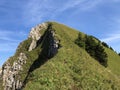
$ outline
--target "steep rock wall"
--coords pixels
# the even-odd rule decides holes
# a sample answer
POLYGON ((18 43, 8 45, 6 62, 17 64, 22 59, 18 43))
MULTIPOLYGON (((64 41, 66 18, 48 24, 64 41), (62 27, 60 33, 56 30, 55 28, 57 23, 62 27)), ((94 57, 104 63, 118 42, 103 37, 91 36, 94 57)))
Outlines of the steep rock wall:
POLYGON ((58 51, 60 41, 56 39, 55 38, 55 31, 53 30, 49 30, 49 35, 48 36, 49 40, 49 44, 48 55, 49 58, 53 57, 58 51))
MULTIPOLYGON (((21 90, 22 87, 24 83, 23 84, 23 80, 22 82, 20 78, 22 77, 19 74, 20 71, 21 73, 24 68, 23 67, 26 63, 27 57, 25 53, 21 52, 20 52, 17 57, 17 60, 14 60, 13 64, 11 65, 12 64, 8 61, 2 66, 2 70, 0 70, 0 72, 1 78, 2 76, 4 90, 21 90)), ((47 47, 48 47, 46 53, 47 56, 45 57, 52 58, 58 51, 60 41, 54 37, 56 36, 55 30, 53 30, 51 25, 46 24, 48 23, 43 23, 38 25, 34 28, 32 28, 28 37, 29 38, 33 39, 32 40, 32 42, 30 44, 29 48, 27 52, 29 52, 36 48, 39 45, 37 44, 41 44, 41 41, 40 43, 38 42, 42 40, 42 38, 47 39, 47 47), (40 33, 42 31, 40 30, 45 30, 47 32, 45 36, 40 33), (46 36, 48 37, 45 37, 46 36)), ((44 46, 45 47, 46 49, 46 46, 44 46)))
POLYGON ((3 82, 4 90, 19 90, 21 88, 22 84, 23 83, 19 80, 20 76, 19 78, 18 74, 21 70, 22 71, 23 68, 22 67, 26 62, 27 57, 26 56, 24 53, 20 53, 18 58, 17 59, 13 64, 14 65, 10 65, 10 63, 8 62, 5 63, 2 68, 2 76, 3 82))

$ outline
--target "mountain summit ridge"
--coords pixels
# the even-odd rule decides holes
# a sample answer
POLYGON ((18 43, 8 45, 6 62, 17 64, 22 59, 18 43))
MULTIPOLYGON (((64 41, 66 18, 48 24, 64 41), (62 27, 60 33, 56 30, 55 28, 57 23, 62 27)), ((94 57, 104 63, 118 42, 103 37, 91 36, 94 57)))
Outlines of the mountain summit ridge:
POLYGON ((6 61, 2 67, 2 76, 1 74, 2 79, 0 79, 0 86, 1 84, 0 90, 43 90, 41 89, 50 90, 81 90, 85 90, 87 89, 92 90, 107 89, 111 90, 120 89, 120 77, 116 75, 120 75, 119 73, 115 73, 120 70, 116 68, 116 72, 114 72, 114 66, 112 65, 120 65, 120 60, 119 62, 120 57, 116 55, 116 53, 108 48, 104 47, 106 52, 108 55, 108 67, 106 68, 101 65, 84 50, 83 48, 79 47, 75 44, 75 40, 77 39, 79 32, 83 35, 85 35, 84 33, 77 31, 62 24, 61 24, 54 22, 44 22, 46 23, 39 24, 33 28, 31 30, 29 34, 27 39, 21 43, 20 44, 17 49, 15 55, 11 57, 6 61), (111 65, 111 56, 110 58, 111 53, 117 58, 116 60, 112 60, 113 63, 111 65))

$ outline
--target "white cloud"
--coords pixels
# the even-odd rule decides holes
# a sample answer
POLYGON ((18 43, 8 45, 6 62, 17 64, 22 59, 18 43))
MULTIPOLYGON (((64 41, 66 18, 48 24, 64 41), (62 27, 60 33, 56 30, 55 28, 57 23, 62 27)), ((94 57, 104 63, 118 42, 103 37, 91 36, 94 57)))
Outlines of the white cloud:
POLYGON ((109 17, 107 21, 109 26, 109 27, 107 28, 111 30, 107 32, 106 33, 104 36, 108 37, 100 40, 110 43, 119 42, 120 42, 120 17, 116 15, 112 16, 114 17, 109 17))
POLYGON ((89 0, 86 0, 85 2, 81 4, 80 9, 84 11, 84 10, 87 11, 85 10, 90 10, 94 8, 96 8, 96 6, 104 2, 101 1, 103 0, 91 0, 93 1, 89 0))
MULTIPOLYGON (((119 14, 114 13, 111 17, 107 17, 106 20, 106 21, 108 25, 107 26, 107 30, 109 31, 104 31, 107 33, 103 36, 105 37, 107 37, 100 40, 113 44, 112 43, 116 42, 120 42, 120 18, 119 14)), ((112 0, 112 2, 120 2, 120 0, 112 0)))
POLYGON ((36 0, 30 0, 25 6, 25 8, 23 12, 23 18, 26 20, 23 20, 27 22, 24 24, 28 24, 31 23, 29 24, 41 21, 43 18, 44 17, 49 14, 50 5, 48 5, 47 7, 45 2, 47 1, 43 0, 42 1, 36 0))
POLYGON ((112 43, 118 41, 120 41, 120 34, 114 34, 109 37, 102 39, 101 40, 108 43, 112 43))
POLYGON ((101 41, 103 41, 107 43, 108 43, 108 45, 112 46, 112 47, 115 51, 119 53, 120 51, 120 42, 119 44, 120 40, 120 32, 117 33, 109 34, 109 37, 101 39, 101 41))
POLYGON ((119 20, 114 20, 113 22, 113 20, 109 22, 109 25, 112 26, 107 29, 109 30, 110 28, 110 31, 106 32, 107 33, 103 36, 105 37, 107 37, 100 40, 107 42, 108 43, 120 42, 120 22, 117 21, 119 20))
POLYGON ((13 42, 17 42, 21 40, 17 40, 9 37, 2 36, 1 38, 0 36, 0 40, 10 41, 13 42))
POLYGON ((67 2, 63 5, 65 6, 60 7, 57 11, 58 12, 62 12, 68 9, 73 8, 83 3, 85 0, 77 0, 73 1, 71 0, 67 2))
POLYGON ((12 31, 8 30, 10 31, 6 30, 0 30, 0 53, 3 52, 7 52, 5 53, 10 52, 14 52, 16 48, 18 45, 22 40, 20 37, 23 37, 25 33, 20 31, 14 32, 16 31, 12 31))
POLYGON ((14 52, 18 44, 19 43, 14 42, 16 43, 10 42, 12 43, 8 42, 10 43, 7 42, 5 43, 0 43, 0 53, 3 52, 1 53, 6 52, 6 53, 9 52, 14 52))
POLYGON ((9 56, 14 55, 12 54, 16 51, 16 47, 17 48, 19 44, 22 40, 20 37, 23 37, 25 35, 26 37, 26 33, 25 33, 22 31, 15 31, 17 32, 10 30, 4 30, 0 29, 0 56, 1 54, 0 67, 9 56))
POLYGON ((95 8, 98 4, 102 2, 104 0, 91 0, 93 1, 89 0, 71 0, 61 1, 61 3, 60 3, 56 0, 41 0, 43 1, 37 0, 31 0, 23 7, 25 8, 23 12, 23 17, 25 20, 26 21, 25 24, 29 24, 28 25, 32 23, 33 25, 33 23, 37 24, 35 23, 40 23, 41 21, 46 19, 47 20, 51 19, 57 16, 58 15, 63 13, 63 12, 72 8, 75 10, 73 11, 82 10, 88 10, 92 8, 95 8))
POLYGON ((17 42, 21 40, 17 39, 22 36, 25 36, 27 34, 25 32, 19 31, 16 32, 11 30, 4 30, 0 29, 0 40, 3 40, 17 42), (16 38, 15 39, 15 37, 16 37, 16 38))

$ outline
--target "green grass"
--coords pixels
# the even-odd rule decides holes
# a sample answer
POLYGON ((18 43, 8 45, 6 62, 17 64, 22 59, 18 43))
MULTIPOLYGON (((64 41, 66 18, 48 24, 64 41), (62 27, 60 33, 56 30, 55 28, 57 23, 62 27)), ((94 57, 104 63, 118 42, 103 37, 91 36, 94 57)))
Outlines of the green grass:
POLYGON ((74 40, 77 38, 78 32, 61 24, 53 23, 53 27, 55 31, 58 35, 60 39, 61 42, 60 43, 62 47, 59 50, 58 54, 54 57, 49 60, 38 68, 32 72, 31 71, 29 78, 28 76, 28 81, 24 90, 82 90, 119 90, 120 88, 119 86, 120 82, 114 76, 112 72, 112 74, 110 73, 108 68, 105 68, 98 63, 97 61, 90 57, 88 53, 84 50, 80 48, 76 45, 74 44, 74 40))
POLYGON ((120 80, 120 67, 119 69, 120 65, 120 56, 115 52, 107 48, 106 47, 106 51, 108 55, 108 66, 109 64, 108 68, 110 69, 110 72, 114 73, 116 77, 118 77, 120 80))
POLYGON ((4 90, 3 87, 2 78, 0 76, 0 90, 4 90))
MULTIPOLYGON (((26 65, 24 65, 24 71, 22 72, 20 72, 21 80, 22 81, 26 80, 25 81, 26 86, 22 89, 25 90, 120 90, 120 67, 119 69, 120 61, 120 55, 119 57, 116 53, 109 49, 105 49, 108 55, 108 68, 106 68, 101 65, 94 59, 83 49, 77 46, 74 42, 76 39, 78 35, 79 31, 77 31, 62 24, 59 24, 55 22, 52 22, 52 28, 55 30, 56 34, 58 40, 59 38, 61 47, 62 48, 58 49, 58 53, 52 58, 48 60, 44 60, 46 59, 40 56, 40 55, 44 56, 44 54, 42 52, 45 50, 42 48, 42 44, 47 45, 46 42, 47 41, 45 37, 42 42, 37 48, 30 52, 25 52, 28 58, 27 61, 26 65), (29 70, 31 65, 38 65, 33 67, 34 69, 29 70)), ((85 34, 83 33, 82 33, 83 35, 85 34)), ((43 34, 45 33, 44 31, 43 34)))

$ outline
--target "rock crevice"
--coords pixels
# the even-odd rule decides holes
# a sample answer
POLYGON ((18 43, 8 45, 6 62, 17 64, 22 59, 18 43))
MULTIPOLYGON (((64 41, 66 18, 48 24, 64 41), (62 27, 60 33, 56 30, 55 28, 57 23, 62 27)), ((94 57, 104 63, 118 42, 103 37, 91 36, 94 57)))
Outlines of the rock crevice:
POLYGON ((58 51, 60 41, 56 39, 55 38, 55 31, 53 30, 49 30, 49 34, 48 39, 49 37, 49 43, 48 56, 50 58, 54 56, 58 51))

